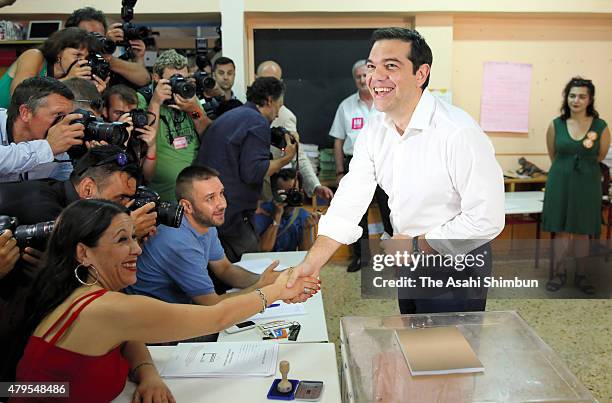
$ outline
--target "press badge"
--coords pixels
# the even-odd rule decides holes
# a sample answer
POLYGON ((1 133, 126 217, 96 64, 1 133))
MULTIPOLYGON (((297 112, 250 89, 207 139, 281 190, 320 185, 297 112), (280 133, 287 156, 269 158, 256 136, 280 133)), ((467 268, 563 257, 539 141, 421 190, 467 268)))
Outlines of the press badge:
POLYGON ((183 136, 181 137, 174 138, 173 143, 174 148, 177 150, 186 148, 189 145, 185 136, 183 136))

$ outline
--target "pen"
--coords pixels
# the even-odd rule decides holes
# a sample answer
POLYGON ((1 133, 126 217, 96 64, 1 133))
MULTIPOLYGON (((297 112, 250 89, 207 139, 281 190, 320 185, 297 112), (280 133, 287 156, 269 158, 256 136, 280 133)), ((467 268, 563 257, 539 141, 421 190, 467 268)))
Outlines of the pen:
POLYGON ((270 305, 269 304, 268 308, 275 307, 279 307, 280 305, 280 303, 274 303, 270 305))

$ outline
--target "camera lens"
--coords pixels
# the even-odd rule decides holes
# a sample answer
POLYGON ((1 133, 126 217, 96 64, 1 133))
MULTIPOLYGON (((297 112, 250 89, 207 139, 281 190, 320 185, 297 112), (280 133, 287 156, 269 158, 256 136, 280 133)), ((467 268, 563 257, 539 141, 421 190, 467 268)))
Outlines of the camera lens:
POLYGON ((196 86, 191 82, 186 80, 185 78, 178 74, 174 74, 176 75, 171 76, 170 80, 171 89, 173 94, 177 94, 186 99, 189 99, 195 96, 196 92, 196 86))
POLYGON ((141 109, 135 109, 129 112, 132 120, 133 127, 136 128, 142 128, 148 124, 148 117, 147 112, 141 109))
POLYGON ((95 120, 97 121, 89 121, 86 126, 84 139, 89 140, 104 141, 113 145, 122 146, 129 137, 127 130, 124 124, 125 123, 117 122, 108 123, 95 120))
POLYGON ((14 237, 17 241, 17 245, 21 248, 28 246, 35 245, 40 247, 45 245, 45 244, 52 232, 54 227, 54 221, 50 221, 29 225, 22 225, 17 227, 15 231, 14 237))
POLYGON ((175 203, 163 202, 158 202, 156 208, 157 206, 157 225, 162 224, 170 227, 179 228, 181 224, 183 218, 184 210, 183 206, 179 205, 175 203))

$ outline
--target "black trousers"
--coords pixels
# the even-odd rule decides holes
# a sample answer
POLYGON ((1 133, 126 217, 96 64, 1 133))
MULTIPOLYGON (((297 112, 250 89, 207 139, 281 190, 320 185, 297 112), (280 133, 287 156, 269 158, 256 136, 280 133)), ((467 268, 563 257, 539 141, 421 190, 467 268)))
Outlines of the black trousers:
MULTIPOLYGON (((362 257, 362 262, 368 261, 370 257, 369 248, 363 250, 364 253, 362 255, 362 244, 367 244, 369 238, 368 219, 368 210, 360 220, 359 225, 362 229, 362 235, 360 239, 351 245, 353 260, 360 256, 362 257)), ((392 236, 393 234, 393 228, 390 219, 390 209, 388 205, 388 196, 382 188, 377 185, 374 197, 378 205, 385 232, 392 236)), ((349 171, 349 166, 352 156, 348 155, 345 155, 344 164, 345 173, 349 171)))
MULTIPOLYGON (((401 314, 441 313, 448 312, 471 312, 484 311, 486 307, 487 289, 483 287, 472 287, 470 288, 446 288, 439 290, 432 290, 424 289, 414 290, 403 288, 398 289, 398 303, 401 314)), ((430 273, 434 273, 435 278, 445 281, 450 275, 455 279, 466 279, 470 277, 479 277, 490 276, 492 269, 492 260, 491 245, 488 243, 468 253, 468 254, 484 256, 484 266, 479 268, 468 268, 458 271, 453 268, 444 272, 439 268, 426 268, 430 273), (437 277, 434 272, 438 273, 437 277)))

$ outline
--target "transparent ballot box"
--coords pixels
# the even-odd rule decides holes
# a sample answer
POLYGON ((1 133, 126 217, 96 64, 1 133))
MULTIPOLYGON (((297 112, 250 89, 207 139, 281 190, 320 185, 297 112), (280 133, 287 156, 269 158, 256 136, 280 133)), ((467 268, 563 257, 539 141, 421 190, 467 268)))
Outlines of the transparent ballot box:
POLYGON ((369 402, 400 403, 417 402, 422 403, 505 402, 597 402, 590 393, 569 370, 553 351, 516 312, 479 312, 475 313, 453 313, 408 315, 384 317, 343 317, 340 322, 342 366, 342 394, 344 403, 362 403, 369 402), (412 376, 395 335, 395 330, 439 326, 456 326, 462 333, 484 366, 484 372, 464 374, 412 376))

